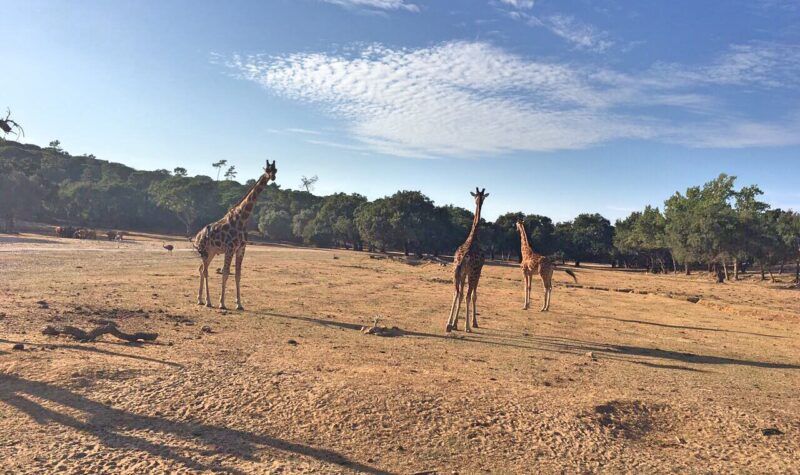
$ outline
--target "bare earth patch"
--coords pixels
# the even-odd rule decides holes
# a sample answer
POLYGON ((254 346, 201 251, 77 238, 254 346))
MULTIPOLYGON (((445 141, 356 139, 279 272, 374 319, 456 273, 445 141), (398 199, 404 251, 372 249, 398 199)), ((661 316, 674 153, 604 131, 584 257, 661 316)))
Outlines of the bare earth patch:
MULTIPOLYGON (((67 240, 27 233, 0 241, 0 458, 7 473, 200 473, 556 473, 569 472, 791 473, 800 471, 800 293, 788 288, 789 280, 769 285, 749 276, 741 282, 717 285, 700 276, 658 276, 598 269, 575 269, 580 286, 566 286, 568 277, 557 272, 550 313, 522 310, 522 275, 515 265, 486 265, 479 290, 479 329, 447 337, 442 333, 451 298, 450 269, 439 262, 372 259, 368 253, 250 245, 245 258, 242 293, 246 312, 222 311, 196 306, 198 262, 186 241, 134 234, 127 243, 67 240), (155 343, 128 343, 107 334, 87 343, 40 333, 47 325, 91 329, 110 320, 126 333, 159 333, 155 343), (161 249, 162 239, 176 246, 172 254, 161 249)), ((212 278, 212 298, 218 299, 220 276, 212 278)), ((539 303, 541 287, 534 285, 534 306, 539 303)))

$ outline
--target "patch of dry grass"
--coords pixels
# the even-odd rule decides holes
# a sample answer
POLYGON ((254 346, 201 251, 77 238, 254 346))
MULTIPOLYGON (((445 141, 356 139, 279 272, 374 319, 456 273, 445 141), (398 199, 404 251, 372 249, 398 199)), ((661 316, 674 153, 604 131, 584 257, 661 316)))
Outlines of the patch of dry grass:
MULTIPOLYGON (((479 328, 472 334, 443 335, 451 297, 450 268, 427 262, 412 266, 401 261, 370 259, 367 253, 250 245, 245 258, 243 288, 244 312, 211 310, 195 305, 198 263, 186 241, 175 241, 172 255, 161 249, 161 237, 140 235, 123 244, 66 240, 46 236, 22 235, 0 241, 0 459, 11 473, 37 473, 59 469, 88 472, 159 472, 219 470, 239 473, 357 472, 398 474, 435 469, 438 473, 627 471, 650 472, 788 472, 800 470, 800 292, 753 279, 718 286, 699 276, 660 276, 592 269, 576 269, 581 288, 565 286, 572 279, 558 271, 550 313, 523 310, 522 274, 516 266, 486 265, 478 296, 479 328), (107 336, 92 344, 40 335, 46 324, 91 327, 100 320, 114 320, 125 332, 156 331, 159 343, 130 345, 107 336), (380 315, 379 326, 398 327, 402 334, 388 339, 360 332, 380 315), (775 427, 783 434, 764 436, 761 429, 775 427), (25 351, 10 349, 23 342, 25 351), (700 296, 696 304, 684 297, 700 296)), ((218 299, 220 276, 212 274, 212 298, 218 299)), ((534 285, 534 308, 542 291, 534 285)))

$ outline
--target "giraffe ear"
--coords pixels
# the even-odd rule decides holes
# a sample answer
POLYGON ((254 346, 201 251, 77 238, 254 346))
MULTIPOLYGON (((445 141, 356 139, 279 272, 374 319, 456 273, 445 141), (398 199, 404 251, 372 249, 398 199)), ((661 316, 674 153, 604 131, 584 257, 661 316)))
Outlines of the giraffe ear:
POLYGON ((476 193, 472 192, 470 192, 471 196, 476 197, 477 195, 476 193))
POLYGON ((483 195, 484 199, 488 197, 489 195, 489 193, 486 193, 483 195))

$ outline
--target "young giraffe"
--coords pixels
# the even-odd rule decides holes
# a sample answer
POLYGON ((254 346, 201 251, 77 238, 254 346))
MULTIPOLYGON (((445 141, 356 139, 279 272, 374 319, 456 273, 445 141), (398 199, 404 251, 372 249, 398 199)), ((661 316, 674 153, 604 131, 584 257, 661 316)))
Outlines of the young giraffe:
MULTIPOLYGON (((520 235, 521 245, 521 254, 522 258, 521 267, 523 271, 525 282, 525 300, 523 308, 524 310, 528 309, 530 302, 531 287, 534 274, 538 273, 542 281, 545 293, 543 305, 540 311, 544 312, 549 310, 552 288, 552 277, 555 266, 550 259, 533 251, 529 244, 527 235, 524 224, 522 220, 517 220, 516 225, 520 235)), ((575 275, 570 269, 562 269, 568 274, 578 283, 575 275)))
POLYGON ((222 219, 205 227, 194 237, 193 244, 203 260, 199 268, 200 280, 197 304, 211 307, 208 277, 208 268, 215 255, 224 253, 224 264, 222 270, 222 285, 219 308, 226 309, 225 302, 226 285, 232 261, 235 255, 236 308, 240 311, 244 309, 241 303, 240 290, 241 268, 246 246, 247 236, 246 230, 248 221, 251 215, 259 195, 271 180, 275 180, 277 171, 274 160, 271 165, 268 160, 263 174, 242 199, 228 211, 222 219), (203 302, 203 290, 205 284, 205 302, 203 302))
POLYGON ((471 194, 475 199, 476 209, 471 229, 466 241, 457 249, 454 258, 454 274, 453 278, 454 288, 454 296, 450 314, 445 329, 447 334, 456 329, 462 299, 464 295, 464 287, 465 279, 468 287, 466 295, 466 308, 465 331, 470 333, 470 300, 472 304, 472 326, 478 328, 476 315, 477 289, 485 257, 480 247, 478 239, 478 230, 482 205, 485 199, 489 194, 485 193, 485 189, 479 190, 476 186, 476 192, 471 194))

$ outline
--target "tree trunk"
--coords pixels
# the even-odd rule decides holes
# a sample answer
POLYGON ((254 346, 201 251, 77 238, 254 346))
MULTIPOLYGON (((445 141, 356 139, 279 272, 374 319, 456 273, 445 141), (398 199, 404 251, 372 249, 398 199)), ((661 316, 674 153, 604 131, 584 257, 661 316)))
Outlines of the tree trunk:
POLYGON ((673 273, 678 273, 678 270, 677 263, 673 255, 671 253, 670 256, 672 261, 673 269, 673 273))
POLYGON ((684 265, 685 271, 685 275, 690 275, 690 266, 688 262, 685 262, 684 265))
POLYGON ((724 278, 727 282, 729 279, 729 277, 727 265, 725 260, 723 259, 721 262, 722 268, 724 274, 724 278))
POLYGON ((403 246, 404 252, 404 256, 408 256, 409 255, 409 251, 408 242, 406 241, 403 246))
POLYGON ((760 263, 760 267, 761 281, 762 281, 766 280, 765 273, 765 271, 763 263, 760 263))
POLYGON ((795 281, 796 283, 800 284, 800 260, 799 258, 796 262, 796 266, 795 281))
POLYGON ((714 270, 716 274, 716 282, 719 283, 724 283, 725 279, 724 267, 725 266, 721 265, 714 264, 714 270))
POLYGON ((784 270, 785 263, 785 259, 781 261, 778 274, 781 275, 783 274, 784 270))
POLYGON ((734 280, 737 281, 739 280, 739 262, 738 258, 736 259, 734 259, 734 280))
POLYGON ((580 260, 576 259, 575 262, 575 267, 580 267, 580 260))
POLYGON ((774 283, 775 283, 775 279, 771 269, 771 266, 767 266, 767 270, 770 277, 771 282, 774 283))

